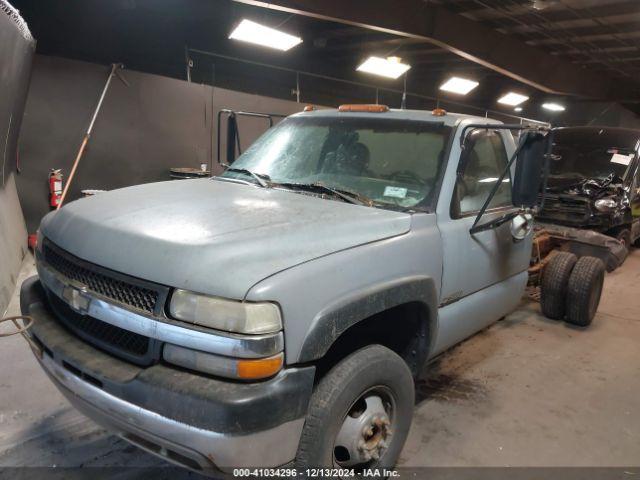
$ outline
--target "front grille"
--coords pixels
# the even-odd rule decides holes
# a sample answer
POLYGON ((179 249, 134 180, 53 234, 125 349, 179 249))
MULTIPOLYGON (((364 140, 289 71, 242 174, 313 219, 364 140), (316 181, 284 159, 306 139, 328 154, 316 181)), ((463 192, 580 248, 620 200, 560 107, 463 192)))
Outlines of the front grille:
POLYGON ((541 217, 552 218, 558 216, 569 219, 576 220, 584 220, 588 218, 589 214, 589 204, 587 200, 573 196, 567 196, 548 194, 545 196, 543 209, 540 214, 541 217))
POLYGON ((49 293, 49 302, 59 322, 77 336, 97 347, 124 359, 140 365, 147 366, 157 361, 157 355, 156 341, 147 337, 112 325, 87 315, 83 315, 73 310, 63 301, 54 294, 49 293))
POLYGON ((156 307, 161 307, 158 302, 160 296, 158 291, 133 284, 116 276, 123 277, 115 272, 107 272, 105 268, 97 271, 99 267, 94 266, 54 246, 46 239, 43 246, 44 258, 49 266, 64 276, 85 285, 88 289, 103 296, 142 311, 152 314, 156 312, 156 307))

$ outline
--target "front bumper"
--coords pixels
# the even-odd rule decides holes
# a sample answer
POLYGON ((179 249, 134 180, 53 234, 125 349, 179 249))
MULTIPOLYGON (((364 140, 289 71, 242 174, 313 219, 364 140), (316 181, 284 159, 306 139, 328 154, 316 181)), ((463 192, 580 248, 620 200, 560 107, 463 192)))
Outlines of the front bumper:
POLYGON ((313 384, 314 368, 288 368, 267 382, 239 383, 211 378, 160 364, 144 368, 120 360, 86 344, 61 326, 48 307, 45 293, 37 278, 33 277, 23 283, 21 290, 21 308, 24 315, 30 315, 35 321, 30 333, 42 349, 42 353, 36 352, 40 364, 56 386, 78 410, 131 443, 173 462, 195 470, 229 470, 235 467, 272 467, 286 464, 295 457, 313 384))

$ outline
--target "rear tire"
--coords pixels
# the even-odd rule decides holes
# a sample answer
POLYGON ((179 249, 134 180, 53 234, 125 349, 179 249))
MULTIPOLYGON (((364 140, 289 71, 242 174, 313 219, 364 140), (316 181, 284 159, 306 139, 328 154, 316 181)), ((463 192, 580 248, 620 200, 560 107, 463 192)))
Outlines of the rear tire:
POLYGON ((295 461, 297 468, 392 468, 396 463, 409 431, 413 414, 415 397, 413 376, 405 361, 390 349, 380 345, 371 345, 356 351, 334 366, 322 379, 314 389, 295 461), (355 466, 364 457, 366 461, 355 466), (372 458, 366 460, 372 454, 372 458))
POLYGON ((542 311, 545 316, 551 319, 557 320, 561 320, 565 317, 567 289, 568 282, 573 269, 577 261, 576 255, 566 252, 557 252, 544 269, 541 284, 541 295, 540 302, 542 311))
POLYGON ((604 263, 600 259, 593 257, 582 257, 577 262, 569 279, 567 294, 567 322, 579 326, 585 327, 590 325, 595 315, 600 301, 604 279, 605 271, 604 263))

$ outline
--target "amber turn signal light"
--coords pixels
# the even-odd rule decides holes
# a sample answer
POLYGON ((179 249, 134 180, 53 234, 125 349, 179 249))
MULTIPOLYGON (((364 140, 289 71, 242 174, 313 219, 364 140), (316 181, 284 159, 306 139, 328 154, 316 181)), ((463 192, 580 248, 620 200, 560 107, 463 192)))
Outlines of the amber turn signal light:
POLYGON ((389 107, 385 105, 375 104, 347 104, 343 105, 340 105, 338 109, 339 112, 360 112, 381 113, 389 111, 389 107))
POLYGON ((243 379, 252 380, 268 378, 280 371, 283 365, 283 353, 274 356, 261 359, 243 360, 237 360, 237 377, 243 379))

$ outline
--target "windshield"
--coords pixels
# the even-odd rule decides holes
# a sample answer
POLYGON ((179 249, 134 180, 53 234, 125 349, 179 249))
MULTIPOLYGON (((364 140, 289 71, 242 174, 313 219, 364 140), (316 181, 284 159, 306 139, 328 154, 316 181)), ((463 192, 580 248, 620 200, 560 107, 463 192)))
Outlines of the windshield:
POLYGON ((270 181, 276 187, 280 184, 318 184, 338 190, 355 193, 372 201, 374 205, 408 209, 429 204, 443 164, 451 128, 439 123, 376 118, 297 117, 288 119, 268 131, 233 163, 233 168, 225 172, 221 177, 247 180, 247 174, 238 170, 247 170, 270 181))
POLYGON ((555 143, 552 154, 559 155, 561 159, 551 161, 550 174, 557 177, 570 177, 594 179, 605 179, 612 175, 623 178, 635 155, 632 149, 609 147, 584 143, 577 144, 555 143))

